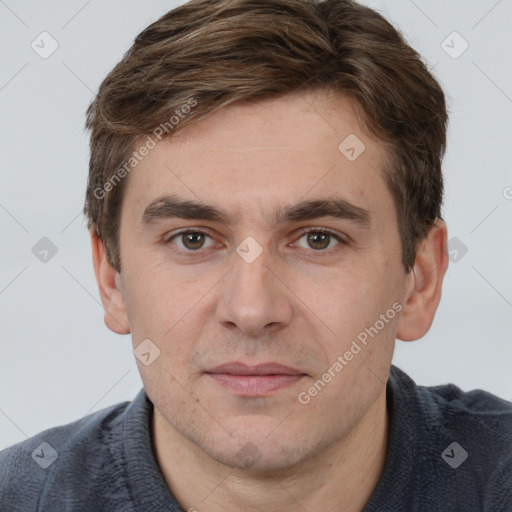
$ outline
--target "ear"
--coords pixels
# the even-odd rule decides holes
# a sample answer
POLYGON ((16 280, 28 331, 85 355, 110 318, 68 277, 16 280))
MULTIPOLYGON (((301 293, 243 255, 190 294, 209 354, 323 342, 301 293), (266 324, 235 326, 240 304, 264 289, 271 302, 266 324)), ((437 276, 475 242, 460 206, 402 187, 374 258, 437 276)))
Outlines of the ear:
POLYGON ((443 220, 438 219, 425 239, 419 243, 414 266, 407 276, 406 294, 404 298, 404 305, 400 318, 397 333, 397 338, 404 341, 414 341, 424 336, 431 327, 435 314, 441 298, 442 284, 448 265, 447 238, 447 227, 443 220))
POLYGON ((110 263, 107 257, 103 241, 97 234, 94 229, 90 230, 93 260, 95 274, 99 289, 100 295, 105 311, 104 321, 109 329, 118 334, 129 334, 130 330, 126 308, 122 291, 122 285, 120 277, 118 273, 110 263))

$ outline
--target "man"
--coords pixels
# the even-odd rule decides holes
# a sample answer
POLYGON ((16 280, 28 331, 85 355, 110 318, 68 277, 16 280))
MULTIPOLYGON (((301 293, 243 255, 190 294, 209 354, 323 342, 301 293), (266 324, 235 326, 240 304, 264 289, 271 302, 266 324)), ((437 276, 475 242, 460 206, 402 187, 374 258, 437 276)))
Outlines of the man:
POLYGON ((445 146, 447 116, 443 92, 420 59, 388 22, 374 11, 348 0, 194 0, 170 12, 140 34, 124 58, 106 78, 88 111, 87 126, 91 131, 91 161, 85 209, 91 233, 94 267, 108 327, 118 334, 131 334, 144 387, 134 401, 113 406, 64 426, 51 429, 0 453, 1 511, 346 511, 512 511, 512 404, 481 390, 464 392, 452 384, 426 389, 391 364, 396 338, 411 342, 428 332, 437 309, 447 263, 447 227, 441 218, 442 188, 441 164, 445 146))

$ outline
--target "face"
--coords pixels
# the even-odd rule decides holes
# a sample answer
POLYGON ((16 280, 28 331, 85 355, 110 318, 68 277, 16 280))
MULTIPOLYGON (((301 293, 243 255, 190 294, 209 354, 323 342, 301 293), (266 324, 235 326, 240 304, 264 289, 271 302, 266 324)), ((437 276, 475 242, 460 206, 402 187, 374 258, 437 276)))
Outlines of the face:
POLYGON ((407 279, 401 260, 401 247, 394 204, 383 177, 385 157, 382 147, 363 131, 349 99, 310 93, 227 108, 196 124, 185 128, 153 148, 127 180, 121 215, 120 237, 122 297, 135 349, 144 340, 151 340, 151 365, 137 361, 147 394, 155 405, 155 419, 171 432, 183 436, 215 460, 237 467, 247 466, 248 457, 255 468, 289 468, 347 436, 383 395, 391 361, 407 279))

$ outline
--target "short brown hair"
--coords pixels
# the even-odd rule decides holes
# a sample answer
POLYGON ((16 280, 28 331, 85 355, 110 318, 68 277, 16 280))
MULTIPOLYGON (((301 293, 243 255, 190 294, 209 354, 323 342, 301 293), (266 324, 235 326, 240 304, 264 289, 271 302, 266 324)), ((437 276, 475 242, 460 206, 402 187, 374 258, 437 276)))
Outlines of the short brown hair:
POLYGON ((84 209, 90 228, 94 228, 104 242, 109 260, 117 270, 121 269, 119 246, 120 210, 128 161, 136 144, 146 135, 148 143, 159 126, 166 126, 166 137, 173 135, 170 119, 183 113, 184 105, 195 105, 194 110, 179 116, 178 129, 197 121, 229 105, 241 102, 252 102, 300 91, 328 89, 351 98, 360 112, 363 125, 384 144, 389 156, 385 171, 387 184, 395 202, 402 245, 402 262, 407 272, 414 266, 417 245, 441 215, 443 184, 441 165, 445 150, 447 116, 444 93, 417 53, 382 15, 351 0, 191 0, 164 15, 137 36, 133 45, 101 84, 98 94, 87 110, 86 128, 91 129, 89 178, 84 209))

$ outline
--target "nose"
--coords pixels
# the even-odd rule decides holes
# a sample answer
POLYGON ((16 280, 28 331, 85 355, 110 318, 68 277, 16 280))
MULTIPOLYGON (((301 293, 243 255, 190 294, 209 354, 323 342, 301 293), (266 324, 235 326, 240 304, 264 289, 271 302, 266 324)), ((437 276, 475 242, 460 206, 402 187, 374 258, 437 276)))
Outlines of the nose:
POLYGON ((217 321, 230 330, 239 329, 245 336, 258 337, 283 328, 290 324, 293 313, 293 309, 289 292, 279 276, 278 269, 272 263, 271 257, 264 251, 256 260, 249 263, 237 254, 233 256, 234 262, 233 267, 221 282, 221 291, 216 310, 217 321))

